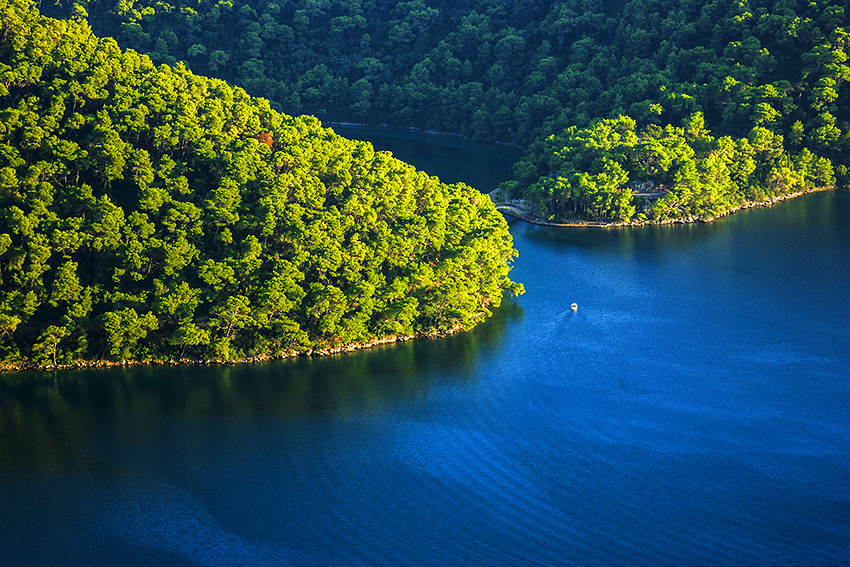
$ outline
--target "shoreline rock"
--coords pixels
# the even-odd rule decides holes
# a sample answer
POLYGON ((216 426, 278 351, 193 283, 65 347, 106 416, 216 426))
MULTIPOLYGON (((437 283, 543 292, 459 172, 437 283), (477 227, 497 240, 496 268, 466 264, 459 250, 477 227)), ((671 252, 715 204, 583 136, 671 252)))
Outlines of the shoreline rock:
POLYGON ((205 359, 186 358, 174 359, 152 359, 115 361, 107 360, 81 360, 71 364, 40 364, 33 362, 25 362, 7 365, 0 365, 0 375, 5 373, 59 371, 98 368, 107 368, 145 366, 169 366, 249 364, 303 357, 340 355, 381 346, 418 339, 439 339, 454 335, 466 328, 458 324, 444 331, 435 331, 410 335, 390 335, 380 338, 333 347, 309 349, 301 351, 291 350, 274 353, 268 353, 235 359, 224 360, 219 358, 205 359))
POLYGON ((510 203, 495 203, 496 209, 508 216, 539 226, 567 228, 620 228, 677 224, 710 223, 745 209, 761 207, 768 207, 778 203, 812 193, 843 189, 836 187, 817 187, 810 189, 788 194, 771 197, 762 201, 749 201, 725 211, 715 216, 707 217, 693 216, 657 221, 623 222, 613 222, 582 220, 568 221, 564 222, 552 221, 538 217, 525 210, 518 205, 510 203))

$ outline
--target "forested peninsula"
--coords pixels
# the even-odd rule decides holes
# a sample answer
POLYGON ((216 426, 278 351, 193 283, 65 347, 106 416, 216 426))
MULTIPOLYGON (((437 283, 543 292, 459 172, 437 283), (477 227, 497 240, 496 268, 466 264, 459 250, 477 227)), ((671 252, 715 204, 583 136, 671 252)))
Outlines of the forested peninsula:
POLYGON ((100 360, 125 361, 242 358, 276 356, 389 340, 397 336, 440 334, 473 326, 499 304, 504 291, 522 292, 521 286, 508 280, 509 263, 516 255, 505 220, 485 195, 463 184, 446 185, 366 143, 343 139, 311 116, 293 117, 274 111, 268 102, 220 80, 196 75, 180 63, 155 65, 148 56, 120 48, 113 39, 96 37, 83 17, 58 20, 42 16, 30 0, 0 0, 0 362, 6 368, 30 365, 57 366, 100 360))
POLYGON ((263 96, 289 114, 311 114, 328 120, 426 128, 525 147, 526 156, 515 168, 515 180, 503 186, 502 198, 518 200, 538 218, 574 218, 621 223, 713 218, 748 204, 850 182, 850 108, 848 98, 850 24, 844 0, 404 0, 75 0, 44 7, 67 16, 88 17, 97 32, 166 64, 181 61, 196 71, 223 78, 263 96))
POLYGON ((347 141, 321 126, 320 120, 420 127, 521 146, 526 153, 496 196, 519 205, 536 219, 621 225, 714 219, 736 209, 850 182, 849 18, 842 0, 410 0, 47 0, 36 9, 31 0, 0 0, 0 364, 68 364, 83 360, 230 359, 328 349, 472 326, 498 304, 503 290, 522 291, 507 276, 514 250, 505 223, 488 198, 461 184, 446 186, 362 142, 347 141))

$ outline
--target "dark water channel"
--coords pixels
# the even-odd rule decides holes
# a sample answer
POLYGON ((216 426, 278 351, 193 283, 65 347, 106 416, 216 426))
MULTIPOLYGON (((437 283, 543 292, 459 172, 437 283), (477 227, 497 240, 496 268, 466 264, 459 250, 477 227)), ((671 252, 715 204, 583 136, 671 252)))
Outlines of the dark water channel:
POLYGON ((336 125, 332 127, 335 132, 347 138, 370 141, 376 150, 389 151, 397 158, 433 175, 437 175, 445 183, 463 182, 485 193, 493 191, 501 182, 511 179, 513 165, 522 155, 521 149, 507 145, 479 144, 448 134, 417 132, 401 129, 365 127, 357 127, 336 125))
MULTIPOLYGON (((346 356, 240 366, 129 369, 0 376, 0 565, 73 565, 512 566, 837 566, 850 563, 850 191, 813 194, 772 208, 746 211, 713 224, 606 231, 551 230, 514 222, 511 228, 520 255, 512 275, 528 289, 475 331, 443 340, 411 342, 346 356)), ((493 172, 493 161, 478 162, 469 155, 488 155, 486 149, 453 139, 463 170, 493 172)), ((492 182, 469 178, 474 187, 492 182)))

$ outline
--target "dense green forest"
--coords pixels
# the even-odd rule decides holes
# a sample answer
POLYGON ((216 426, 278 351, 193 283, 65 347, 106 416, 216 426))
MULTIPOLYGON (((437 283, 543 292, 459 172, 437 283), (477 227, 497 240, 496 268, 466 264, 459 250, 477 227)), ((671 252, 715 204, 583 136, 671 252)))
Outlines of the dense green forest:
POLYGON ((0 0, 0 361, 9 365, 29 360, 51 365, 103 358, 116 360, 194 357, 234 358, 331 347, 393 335, 440 332, 472 326, 500 302, 504 290, 522 292, 507 276, 514 251, 506 223, 487 197, 462 184, 448 186, 366 143, 343 139, 311 117, 293 118, 273 110, 268 102, 218 80, 192 74, 183 64, 155 65, 149 58, 94 35, 84 17, 58 20, 41 16, 30 0, 0 0))
POLYGON ((304 113, 328 120, 429 128, 523 146, 527 151, 502 191, 542 216, 626 222, 711 218, 749 202, 850 182, 849 18, 841 0, 620 0, 411 0, 277 0, 44 0, 38 6, 54 19, 41 16, 30 0, 0 0, 0 287, 0 359, 66 363, 80 358, 231 357, 333 346, 382 337, 470 326, 499 301, 503 289, 520 290, 506 276, 514 251, 504 222, 487 199, 466 185, 446 186, 364 143, 344 140, 304 113))
POLYGON ((835 183, 847 184, 850 146, 850 105, 846 105, 850 69, 847 65, 850 23, 843 0, 571 0, 549 1, 519 0, 176 0, 60 0, 47 8, 67 16, 88 17, 95 30, 162 63, 184 62, 193 70, 225 79, 268 98, 286 113, 315 115, 324 119, 420 127, 449 131, 476 139, 509 142, 528 148, 525 159, 517 165, 513 196, 524 198, 542 214, 573 215, 602 220, 658 220, 695 216, 710 217, 743 203, 835 183), (614 130, 632 132, 622 141, 579 147, 608 128, 597 121, 613 119, 614 130), (665 193, 660 202, 635 197, 633 193, 665 193))

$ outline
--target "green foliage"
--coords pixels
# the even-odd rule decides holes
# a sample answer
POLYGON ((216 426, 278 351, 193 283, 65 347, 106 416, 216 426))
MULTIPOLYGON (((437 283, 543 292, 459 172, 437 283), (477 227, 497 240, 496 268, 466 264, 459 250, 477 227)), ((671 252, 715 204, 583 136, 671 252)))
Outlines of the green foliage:
POLYGON ((67 330, 65 327, 49 326, 39 337, 33 348, 35 355, 35 360, 39 362, 49 362, 56 366, 58 361, 57 357, 59 350, 59 345, 62 340, 67 334, 67 330))
POLYGON ((120 360, 124 360, 132 358, 134 354, 133 350, 139 340, 146 337, 148 331, 158 328, 158 321, 152 313, 146 313, 140 317, 133 308, 126 308, 120 311, 103 313, 103 327, 106 332, 110 354, 120 360))
POLYGON ((705 129, 702 114, 696 113, 686 119, 680 128, 669 126, 662 129, 651 124, 638 131, 634 120, 621 116, 615 119, 602 120, 586 130, 569 129, 563 135, 549 139, 548 175, 541 177, 526 190, 526 196, 541 212, 578 216, 595 220, 629 222, 637 212, 639 220, 661 221, 685 218, 712 218, 744 203, 819 187, 834 185, 836 180, 830 159, 815 156, 805 148, 794 159, 784 150, 782 136, 759 126, 752 128, 746 138, 736 139, 729 137, 715 138, 705 129))
MULTIPOLYGON (((471 137, 530 145, 573 125, 587 128, 594 119, 628 114, 642 123, 675 123, 701 110, 713 128, 722 127, 723 134, 742 136, 754 124, 786 130, 797 119, 814 129, 813 120, 824 111, 836 116, 836 128, 847 133, 848 106, 839 104, 850 75, 847 59, 849 16, 841 0, 716 2, 566 0, 531 2, 502 2, 497 0, 377 2, 358 0, 334 3, 297 0, 278 2, 239 0, 220 4, 182 0, 138 0, 127 10, 125 0, 90 0, 85 6, 98 33, 118 38, 125 47, 148 53, 156 63, 185 59, 196 70, 241 83, 249 92, 268 97, 290 113, 310 113, 324 118, 410 125, 451 131, 471 137)), ((71 16, 70 4, 59 4, 65 16, 71 16)))
MULTIPOLYGON (((546 138, 533 141, 524 159, 515 168, 519 192, 543 215, 577 216, 590 219, 628 221, 631 209, 637 213, 635 220, 661 221, 684 218, 710 218, 750 201, 756 201, 843 182, 833 171, 846 171, 850 138, 850 109, 838 102, 847 97, 847 50, 850 45, 850 23, 842 7, 827 2, 752 2, 733 5, 727 10, 709 2, 678 7, 675 2, 647 3, 637 1, 626 4, 621 13, 635 19, 628 32, 648 45, 629 44, 638 57, 597 45, 596 50, 632 67, 613 68, 607 74, 610 90, 603 83, 597 92, 599 104, 585 105, 593 110, 576 114, 585 103, 565 108, 559 120, 552 121, 546 138), (634 117, 637 142, 624 140, 614 149, 603 144, 613 124, 625 121, 624 110, 634 117), (611 158, 628 174, 611 178, 611 158), (629 204, 609 198, 635 189, 629 204), (585 122, 596 116, 600 117, 581 130, 566 125, 585 122), (611 179, 618 180, 614 193, 599 186, 608 187, 611 179), (658 23, 671 39, 658 35, 658 23), (705 127, 710 122, 717 139, 705 127), (659 21, 667 9, 667 20, 659 21)), ((573 48, 593 46, 593 35, 573 43, 573 48)), ((586 95, 590 77, 574 83, 586 95)), ((589 53, 580 60, 589 64, 589 53)))
MULTIPOLYGON (((504 291, 523 291, 508 279, 509 264, 516 254, 505 222, 487 197, 462 184, 447 186, 363 142, 344 140, 311 116, 291 117, 273 110, 270 103, 220 81, 195 75, 181 63, 155 66, 150 58, 93 35, 83 16, 65 21, 42 17, 29 0, 0 0, 0 117, 0 356, 6 364, 28 359, 51 365, 104 357, 120 360, 192 356, 229 358, 328 347, 400 333, 424 333, 474 325, 500 301, 504 291)), ((246 49, 257 50, 260 42, 278 41, 292 33, 265 21, 244 38, 246 49)), ((151 34, 151 47, 172 57, 184 39, 179 29, 151 34)), ((116 11, 142 27, 160 13, 137 2, 116 11)), ((358 19, 337 21, 341 35, 351 34, 362 22, 358 19)), ((428 29, 425 20, 409 20, 410 30, 428 29)), ((401 32, 397 40, 416 44, 416 36, 401 32)), ((257 13, 239 7, 240 16, 253 21, 257 13)), ((192 57, 203 60, 204 49, 194 48, 192 57)), ((220 18, 230 19, 231 11, 217 8, 220 18)), ((98 5, 85 5, 94 20, 98 5)), ((330 80, 317 70, 317 81, 330 80)))
MULTIPOLYGON (((126 46, 148 54, 156 63, 184 58, 194 69, 240 83, 249 93, 261 94, 290 113, 308 113, 335 120, 415 126, 450 131, 478 140, 510 142, 528 148, 525 159, 516 166, 517 191, 545 215, 568 213, 595 219, 628 220, 644 199, 628 199, 610 184, 619 177, 604 162, 583 164, 576 171, 588 177, 569 181, 575 196, 564 202, 564 188, 554 189, 549 161, 570 128, 587 129, 600 120, 631 116, 638 127, 679 125, 698 114, 715 137, 747 138, 755 127, 759 144, 766 139, 762 129, 781 136, 782 143, 744 156, 734 175, 746 195, 754 196, 797 184, 791 179, 779 181, 776 153, 788 152, 791 159, 804 148, 840 167, 850 166, 850 105, 846 104, 850 82, 850 14, 840 0, 753 0, 737 2, 655 0, 503 2, 497 0, 317 3, 305 0, 274 2, 239 0, 217 5, 176 0, 137 0, 129 11, 122 0, 91 0, 86 6, 99 33, 116 37, 126 46)), ((119 144, 105 133, 89 151, 109 180, 121 166, 119 144)), ((226 185, 208 188, 208 207, 217 213, 222 227, 234 220, 228 207, 233 196, 226 185)), ((671 168, 662 155, 649 144, 642 149, 648 168, 671 168)), ((685 142, 699 156, 708 151, 697 142, 685 142)), ((660 182, 672 184, 672 173, 660 182)), ((655 180, 661 173, 644 172, 655 180)))

